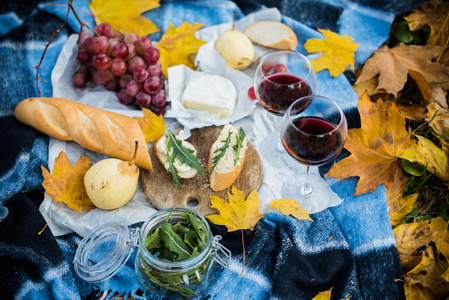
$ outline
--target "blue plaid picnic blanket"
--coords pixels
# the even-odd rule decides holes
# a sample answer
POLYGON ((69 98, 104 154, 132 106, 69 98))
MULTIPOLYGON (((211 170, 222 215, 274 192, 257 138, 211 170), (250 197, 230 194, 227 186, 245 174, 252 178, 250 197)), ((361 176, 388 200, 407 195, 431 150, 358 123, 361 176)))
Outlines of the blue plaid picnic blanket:
MULTIPOLYGON (((72 262, 81 238, 74 233, 55 238, 49 230, 37 235, 46 223, 38 209, 43 197, 41 165, 48 167, 48 136, 16 121, 12 112, 19 101, 37 95, 35 68, 53 32, 60 27, 67 12, 66 1, 41 2, 30 0, 2 2, 0 17, 0 154, 0 283, 3 299, 89 299, 98 296, 100 291, 110 291, 109 295, 128 295, 140 299, 161 299, 158 295, 136 293, 141 287, 137 280, 133 265, 134 256, 113 278, 100 283, 87 283, 75 274, 72 262)), ((385 191, 382 185, 373 193, 354 196, 356 177, 340 181, 330 178, 327 183, 345 201, 340 205, 312 215, 314 222, 299 220, 273 212, 268 213, 257 225, 254 231, 245 232, 246 252, 245 274, 240 278, 243 262, 243 257, 240 232, 228 232, 211 223, 214 233, 223 235, 222 243, 232 251, 232 260, 228 270, 219 266, 214 270, 212 283, 202 298, 207 299, 311 299, 319 292, 332 289, 332 299, 404 299, 401 277, 400 263, 388 217, 385 191)), ((207 26, 232 22, 236 10, 238 18, 259 10, 275 6, 282 14, 284 22, 294 29, 299 38, 298 51, 305 52, 302 46, 307 38, 320 37, 317 28, 331 29, 342 35, 348 35, 361 45, 356 56, 356 65, 365 61, 370 54, 362 50, 375 50, 386 40, 394 17, 421 4, 422 0, 393 1, 385 0, 299 0, 295 1, 251 0, 230 1, 216 0, 198 1, 160 1, 160 7, 143 14, 157 24, 164 33, 170 22, 178 27, 185 19, 191 23, 203 23, 207 26)), ((318 72, 319 94, 327 95, 345 104, 350 127, 360 126, 357 108, 357 97, 350 86, 351 72, 332 79, 327 71, 318 72)), ((52 96, 51 71, 61 50, 69 35, 79 30, 79 25, 72 13, 64 26, 48 49, 39 74, 42 79, 39 84, 43 96, 52 96)), ((77 9, 89 11, 88 0, 76 0, 72 3, 77 9)), ((94 23, 93 17, 80 13, 86 22, 94 23)), ((151 37, 158 41, 160 33, 151 37)), ((324 174, 329 166, 320 169, 324 174)))

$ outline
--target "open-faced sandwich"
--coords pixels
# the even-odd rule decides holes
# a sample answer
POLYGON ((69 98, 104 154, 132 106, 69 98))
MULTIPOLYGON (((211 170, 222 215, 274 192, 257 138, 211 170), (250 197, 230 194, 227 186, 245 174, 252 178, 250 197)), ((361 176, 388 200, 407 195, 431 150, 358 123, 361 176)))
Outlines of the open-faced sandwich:
POLYGON ((175 181, 180 185, 179 178, 187 179, 194 177, 199 172, 202 176, 203 170, 200 161, 196 156, 197 152, 192 144, 182 139, 170 131, 168 133, 160 138, 155 145, 155 152, 158 159, 160 161, 167 171, 171 172, 175 181))
POLYGON ((224 126, 217 139, 213 144, 210 150, 210 153, 208 165, 210 186, 213 191, 220 191, 225 189, 233 184, 239 175, 242 169, 244 164, 248 141, 242 128, 239 129, 229 124, 224 126))

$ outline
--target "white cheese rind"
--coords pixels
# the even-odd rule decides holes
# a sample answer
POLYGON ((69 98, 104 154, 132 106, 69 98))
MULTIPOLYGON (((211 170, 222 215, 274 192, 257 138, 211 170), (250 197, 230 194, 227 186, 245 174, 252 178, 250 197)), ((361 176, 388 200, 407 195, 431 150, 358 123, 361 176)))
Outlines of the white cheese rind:
POLYGON ((212 113, 216 114, 221 118, 225 118, 232 114, 235 108, 237 96, 237 92, 234 86, 230 80, 221 76, 209 74, 205 74, 198 77, 189 82, 182 96, 182 103, 184 107, 189 108, 212 112, 212 113))

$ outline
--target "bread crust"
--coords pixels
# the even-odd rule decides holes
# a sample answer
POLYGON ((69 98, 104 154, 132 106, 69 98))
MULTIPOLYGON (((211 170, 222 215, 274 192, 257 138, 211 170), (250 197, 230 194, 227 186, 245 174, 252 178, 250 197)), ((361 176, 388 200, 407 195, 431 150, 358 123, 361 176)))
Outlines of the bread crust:
MULTIPOLYGON (((163 153, 159 151, 158 150, 156 146, 159 141, 159 139, 155 142, 154 147, 154 149, 156 156, 161 164, 165 167, 165 163, 167 162, 167 156, 163 153)), ((178 172, 178 176, 181 178, 186 179, 192 178, 197 174, 197 170, 193 168, 190 168, 192 169, 188 172, 178 172)))
POLYGON ((87 149, 103 154, 128 161, 132 159, 135 148, 135 142, 138 141, 138 146, 136 158, 136 165, 148 170, 152 171, 152 164, 149 155, 144 136, 136 120, 126 116, 114 113, 73 101, 61 98, 53 98, 37 97, 23 100, 16 107, 14 113, 15 117, 21 122, 33 127, 45 134, 63 140, 75 142, 87 149))
POLYGON ((297 37, 293 30, 288 26, 283 23, 274 21, 259 21, 249 25, 244 29, 244 33, 255 43, 263 46, 275 49, 284 50, 295 50, 298 42, 297 37), (252 30, 257 30, 256 28, 261 25, 274 25, 279 26, 288 32, 289 36, 288 38, 280 39, 276 42, 270 43, 264 40, 259 37, 252 34, 252 30))

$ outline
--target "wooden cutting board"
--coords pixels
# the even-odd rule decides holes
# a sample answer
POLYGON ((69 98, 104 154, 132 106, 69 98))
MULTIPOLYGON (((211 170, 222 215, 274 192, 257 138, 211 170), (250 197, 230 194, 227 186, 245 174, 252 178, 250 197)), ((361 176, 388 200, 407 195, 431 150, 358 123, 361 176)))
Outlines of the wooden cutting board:
MULTIPOLYGON (((140 182, 144 192, 151 203, 158 209, 173 207, 183 207, 191 209, 205 216, 219 213, 216 209, 211 208, 210 195, 214 195, 226 200, 231 187, 219 192, 212 191, 209 185, 207 166, 211 146, 214 143, 223 127, 213 126, 191 130, 191 137, 186 140, 194 146, 197 151, 197 156, 200 160, 204 171, 201 177, 198 173, 194 178, 188 179, 180 179, 180 185, 178 186, 171 175, 158 160, 154 151, 154 145, 149 150, 150 157, 153 164, 153 171, 141 170, 140 182)), ((262 179, 262 166, 260 157, 254 146, 249 141, 244 164, 241 173, 233 185, 238 189, 244 191, 246 196, 252 191, 258 189, 262 179)))

